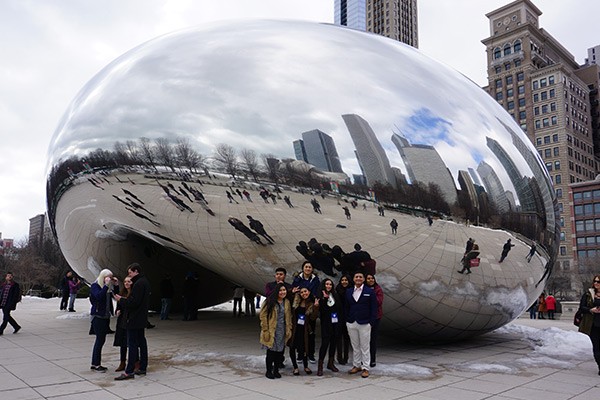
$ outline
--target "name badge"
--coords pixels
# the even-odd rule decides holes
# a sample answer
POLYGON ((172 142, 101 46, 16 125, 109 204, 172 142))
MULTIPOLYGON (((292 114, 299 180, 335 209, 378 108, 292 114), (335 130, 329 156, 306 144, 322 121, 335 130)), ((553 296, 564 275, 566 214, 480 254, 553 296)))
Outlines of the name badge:
POLYGON ((299 313, 298 318, 297 324, 300 325, 305 325, 305 316, 304 314, 300 314, 299 313))
POLYGON ((370 297, 370 294, 362 294, 366 297, 370 297))
POLYGON ((338 314, 336 313, 332 313, 331 315, 331 319, 332 323, 338 323, 338 314))

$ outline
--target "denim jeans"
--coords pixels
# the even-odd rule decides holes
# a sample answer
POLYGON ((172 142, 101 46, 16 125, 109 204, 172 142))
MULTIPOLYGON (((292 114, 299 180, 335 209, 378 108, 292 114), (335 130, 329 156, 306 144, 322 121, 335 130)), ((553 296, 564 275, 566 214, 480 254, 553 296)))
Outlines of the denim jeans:
POLYGON ((161 298, 161 311, 160 318, 161 320, 165 320, 168 318, 169 314, 171 308, 172 300, 171 298, 161 298))
POLYGON ((139 329, 127 329, 128 362, 125 371, 126 374, 133 374, 136 360, 137 360, 138 350, 139 348, 139 358, 140 364, 139 368, 144 371, 147 369, 148 361, 148 351, 147 342, 145 336, 145 328, 139 329))
POLYGON ((101 366, 101 354, 103 345, 104 345, 109 328, 109 319, 94 317, 91 322, 92 328, 96 337, 95 342, 93 348, 91 366, 101 366))

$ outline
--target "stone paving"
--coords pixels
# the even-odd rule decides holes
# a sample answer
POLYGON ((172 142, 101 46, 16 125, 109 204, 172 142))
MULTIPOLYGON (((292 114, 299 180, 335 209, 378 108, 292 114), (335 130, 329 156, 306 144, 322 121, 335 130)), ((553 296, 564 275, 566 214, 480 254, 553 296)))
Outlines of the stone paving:
MULTIPOLYGON (((199 312, 199 321, 183 322, 175 314, 172 320, 160 321, 155 317, 150 318, 157 328, 146 331, 151 355, 147 376, 124 382, 114 381, 119 349, 112 346, 112 336, 108 337, 103 353, 103 365, 109 368, 108 373, 97 373, 89 370, 93 336, 88 336, 89 322, 87 299, 77 299, 76 308, 84 312, 68 313, 58 311, 59 299, 45 300, 26 297, 13 315, 24 328, 14 335, 10 326, 0 338, 0 399, 165 399, 341 399, 455 399, 466 400, 489 399, 542 399, 547 400, 588 399, 600 396, 600 379, 591 355, 586 360, 535 364, 534 344, 512 329, 490 333, 474 339, 453 344, 435 345, 415 345, 400 343, 383 334, 378 354, 378 364, 368 379, 347 375, 348 366, 342 366, 339 374, 326 371, 323 377, 312 375, 292 376, 290 367, 283 371, 283 379, 269 380, 264 377, 264 354, 258 343, 258 322, 256 318, 233 318, 227 305, 199 312), (522 359, 532 359, 530 363, 522 363, 522 359)), ((568 331, 576 330, 569 320, 531 320, 521 318, 511 324, 542 328, 556 327, 568 331)))

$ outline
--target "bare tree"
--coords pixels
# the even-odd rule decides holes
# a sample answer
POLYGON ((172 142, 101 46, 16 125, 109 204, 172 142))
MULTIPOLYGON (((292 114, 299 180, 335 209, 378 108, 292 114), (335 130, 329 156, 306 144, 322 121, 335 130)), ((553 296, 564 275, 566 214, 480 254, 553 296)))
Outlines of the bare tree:
POLYGON ((129 159, 126 147, 122 142, 118 141, 114 143, 113 150, 115 161, 119 166, 126 165, 130 164, 129 163, 129 159))
POLYGON ((139 138, 140 143, 139 148, 140 148, 141 156, 142 161, 148 166, 153 167, 157 172, 156 163, 155 165, 156 158, 155 151, 151 143, 150 139, 144 137, 139 138))
POLYGON ((172 172, 175 172, 175 156, 174 151, 170 144, 168 139, 163 137, 164 138, 159 138, 155 139, 156 151, 156 155, 158 159, 161 164, 170 168, 172 172))
POLYGON ((193 149, 188 139, 186 138, 178 138, 175 147, 175 152, 180 166, 187 167, 190 171, 194 171, 198 168, 205 162, 205 158, 193 149))
POLYGON ((246 149, 242 149, 240 154, 246 170, 253 178, 255 182, 258 182, 259 167, 258 158, 256 152, 253 150, 246 149))
POLYGON ((279 178, 279 162, 278 158, 274 155, 270 153, 265 153, 260 156, 266 169, 270 180, 278 184, 279 178))
POLYGON ((132 163, 136 164, 140 162, 140 158, 139 151, 138 147, 135 141, 131 140, 127 140, 125 144, 126 150, 132 163))
POLYGON ((237 159, 237 155, 235 149, 231 146, 227 144, 221 143, 216 146, 215 151, 213 156, 216 163, 235 179, 239 169, 239 165, 237 159))

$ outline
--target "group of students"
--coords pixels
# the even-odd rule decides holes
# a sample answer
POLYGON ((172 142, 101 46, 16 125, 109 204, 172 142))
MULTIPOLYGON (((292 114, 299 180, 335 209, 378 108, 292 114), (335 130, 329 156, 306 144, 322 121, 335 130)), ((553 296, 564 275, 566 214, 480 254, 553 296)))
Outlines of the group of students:
POLYGON ((308 375, 313 373, 309 367, 308 362, 317 362, 317 375, 322 377, 324 367, 334 372, 340 371, 335 364, 336 350, 338 364, 345 365, 348 361, 350 345, 353 350, 353 366, 349 373, 354 374, 361 372, 361 376, 365 378, 369 377, 369 369, 376 365, 376 342, 379 323, 382 317, 383 291, 376 281, 374 275, 356 271, 353 276, 343 275, 336 286, 330 277, 321 281, 313 272, 313 267, 309 261, 302 263, 302 270, 294 279, 292 284, 285 282, 287 271, 283 268, 277 268, 275 272, 275 281, 267 283, 265 290, 266 301, 262 305, 260 313, 260 343, 266 351, 266 377, 270 379, 281 378, 280 369, 284 368, 284 349, 288 347, 294 375, 301 374, 298 364, 301 360, 304 373, 308 375), (321 343, 318 353, 318 360, 315 360, 315 340, 317 319, 320 321, 321 343))

